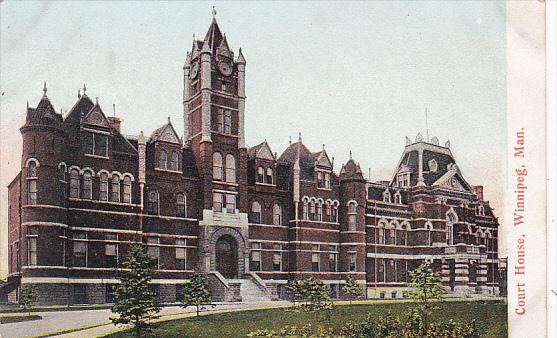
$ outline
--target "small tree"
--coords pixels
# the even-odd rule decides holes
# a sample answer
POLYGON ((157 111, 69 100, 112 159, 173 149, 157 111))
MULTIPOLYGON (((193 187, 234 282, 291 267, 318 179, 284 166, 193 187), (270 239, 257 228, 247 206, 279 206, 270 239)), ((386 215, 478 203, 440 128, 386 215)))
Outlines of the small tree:
POLYGON ((207 279, 205 275, 201 273, 195 273, 191 280, 185 283, 184 288, 184 292, 183 307, 186 308, 189 306, 196 306, 196 316, 199 317, 200 310, 203 305, 211 304, 211 293, 208 287, 207 279))
POLYGON ((37 290, 35 286, 27 285, 23 285, 20 290, 19 301, 23 308, 27 310, 29 315, 31 314, 31 309, 35 304, 37 297, 37 290))
POLYGON ((123 264, 124 268, 129 270, 124 273, 120 279, 122 283, 115 289, 115 302, 111 311, 120 315, 110 319, 115 324, 132 324, 134 328, 136 337, 141 337, 141 333, 148 327, 149 321, 158 318, 158 314, 160 307, 156 299, 156 293, 150 289, 149 283, 152 279, 156 267, 154 263, 146 253, 141 245, 133 245, 126 260, 123 264))
POLYGON ((410 285, 414 288, 408 295, 418 303, 416 316, 421 316, 426 330, 429 326, 430 320, 434 306, 434 302, 444 299, 446 292, 442 284, 440 276, 434 272, 429 264, 424 262, 417 268, 410 272, 411 281, 410 285))
POLYGON ((363 290, 362 288, 356 281, 353 277, 349 275, 345 280, 345 284, 342 289, 344 293, 348 295, 350 304, 352 304, 352 299, 363 294, 363 290))
POLYGON ((310 312, 327 309, 331 308, 331 304, 328 289, 322 280, 312 277, 302 278, 294 280, 290 280, 287 285, 287 289, 294 295, 295 299, 303 302, 302 309, 310 312))

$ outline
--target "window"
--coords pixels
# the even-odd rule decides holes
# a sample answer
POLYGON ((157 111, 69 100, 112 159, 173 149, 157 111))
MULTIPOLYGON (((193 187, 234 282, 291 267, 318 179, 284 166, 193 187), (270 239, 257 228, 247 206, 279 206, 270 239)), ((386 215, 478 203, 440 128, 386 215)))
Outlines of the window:
POLYGON ((230 92, 230 83, 224 81, 222 82, 221 83, 221 90, 226 92, 230 92))
POLYGON ((31 228, 28 228, 27 240, 28 250, 28 265, 31 266, 36 266, 37 264, 37 247, 38 229, 33 227, 29 227, 31 228))
POLYGON ((454 233, 453 228, 454 230, 454 223, 458 221, 457 219, 457 215, 451 210, 449 210, 446 215, 446 226, 447 234, 446 236, 447 244, 452 245, 454 244, 454 233))
POLYGON ((348 253, 349 259, 349 271, 351 272, 355 272, 356 270, 356 263, 357 253, 353 251, 348 253))
POLYGON ((94 139, 95 135, 91 133, 87 135, 86 144, 86 154, 94 155, 94 139))
POLYGON ((386 203, 391 203, 391 192, 390 194, 389 190, 385 190, 383 193, 383 202, 386 203))
POLYGON ((66 197, 66 169, 65 165, 60 164, 58 174, 59 172, 59 193, 60 201, 65 201, 66 197))
POLYGON ((397 186, 400 187, 409 187, 410 185, 410 174, 408 171, 407 173, 403 173, 397 174, 397 186))
POLYGON ((159 149, 158 163, 157 161, 158 165, 157 167, 160 169, 167 169, 167 154, 166 150, 162 149, 160 151, 159 149))
POLYGON ((303 202, 303 208, 302 219, 307 220, 308 218, 308 202, 309 201, 305 200, 303 202))
POLYGON ((273 168, 267 168, 266 173, 266 183, 270 184, 274 184, 273 168))
POLYGON ((317 219, 318 221, 322 221, 323 219, 323 205, 321 201, 318 201, 317 204, 317 219))
POLYGON ((105 302, 110 304, 115 302, 115 291, 117 287, 117 285, 115 284, 105 284, 105 302))
POLYGON ((325 220, 328 221, 332 221, 331 216, 331 205, 329 201, 328 200, 325 204, 325 220))
POLYGON ((227 213, 235 213, 236 211, 236 195, 230 194, 226 194, 226 207, 227 213))
POLYGON ((228 154, 227 156, 226 154, 226 182, 231 183, 235 183, 236 181, 236 169, 235 158, 232 154, 228 154))
POLYGON ((113 202, 120 202, 120 178, 117 174, 113 174, 111 184, 111 196, 110 200, 113 202))
POLYGON ((332 210, 332 221, 336 223, 338 223, 338 207, 337 205, 333 205, 332 210))
POLYGON ((478 215, 485 216, 485 209, 483 205, 479 205, 478 208, 478 215))
POLYGON ((394 203, 397 204, 402 204, 401 196, 400 192, 397 191, 394 196, 394 203))
POLYGON ((171 155, 171 157, 170 170, 177 171, 179 170, 179 156, 177 152, 175 151, 173 151, 171 155))
POLYGON ((329 254, 329 271, 332 272, 336 272, 338 269, 338 249, 336 246, 332 246, 331 248, 331 252, 329 254))
POLYGON ((330 189, 331 187, 331 181, 330 177, 331 179, 330 173, 326 173, 324 174, 325 180, 325 187, 326 189, 330 189))
POLYGON ((386 236, 386 244, 388 244, 392 245, 396 244, 396 229, 392 225, 387 231, 386 236))
POLYGON ((273 206, 272 212, 273 224, 276 225, 281 225, 282 223, 282 210, 280 204, 276 203, 273 206))
POLYGON ((78 267, 87 267, 87 234, 84 232, 75 232, 73 235, 73 266, 78 267))
POLYGON ((79 198, 80 182, 78 169, 72 169, 70 172, 70 197, 73 198, 79 198))
POLYGON ((219 152, 215 152, 213 155, 213 179, 216 180, 222 180, 223 178, 223 169, 222 156, 219 152))
POLYGON ((36 205, 37 203, 37 163, 33 161, 30 161, 28 165, 27 185, 28 191, 27 190, 28 196, 28 204, 32 205, 36 205))
POLYGON ((281 251, 282 249, 280 244, 274 244, 273 249, 274 249, 273 256, 273 271, 282 271, 282 255, 281 251))
POLYGON ((126 203, 131 203, 131 194, 132 184, 131 177, 127 176, 124 176, 123 183, 123 202, 126 203))
POLYGON ((99 195, 99 199, 102 201, 107 201, 108 199, 108 174, 104 172, 100 174, 100 178, 99 195))
POLYGON ((311 266, 312 272, 319 272, 320 270, 320 249, 319 245, 312 245, 312 249, 311 260, 312 264, 311 266))
POLYGON ((316 210, 315 201, 310 201, 310 205, 309 218, 311 220, 315 220, 316 216, 316 210))
POLYGON ((159 214, 159 196, 157 191, 150 191, 148 195, 148 201, 147 210, 148 214, 155 215, 159 214))
POLYGON ((252 242, 254 243, 251 243, 251 259, 250 270, 253 271, 260 271, 261 269, 261 243, 256 242, 252 242))
POLYGON ((107 241, 105 245, 105 264, 107 268, 118 268, 118 243, 117 245, 118 235, 116 234, 105 234, 105 240, 107 241))
POLYGON ((59 180, 65 182, 66 180, 66 169, 65 164, 61 163, 60 162, 59 168, 59 172, 58 170, 59 176, 59 180))
POLYGON ((213 211, 220 212, 222 212, 223 206, 223 194, 221 193, 213 193, 213 211))
POLYGON ((251 223, 260 224, 262 220, 261 219, 261 206, 259 202, 255 201, 252 204, 250 216, 250 221, 251 223))
POLYGON ((83 174, 83 183, 82 196, 80 196, 84 199, 92 199, 92 177, 91 172, 87 171, 86 170, 83 174))
POLYGON ((433 225, 429 221, 425 223, 426 233, 426 241, 425 245, 429 246, 433 244, 432 243, 431 230, 433 229, 433 225))
POLYGON ((377 228, 378 234, 377 243, 380 244, 385 244, 385 229, 381 223, 380 222, 378 229, 377 228))
POLYGON ((87 135, 85 147, 85 153, 89 155, 93 155, 105 157, 108 157, 108 135, 91 133, 87 135))
POLYGON ((348 206, 348 230, 351 231, 355 231, 357 226, 357 206, 355 202, 350 202, 348 206))
POLYGON ((176 249, 176 267, 175 265, 176 270, 186 270, 186 239, 181 238, 177 238, 175 241, 176 249))
POLYGON ((156 265, 158 266, 159 262, 159 238, 157 237, 148 237, 147 240, 147 254, 156 265))
POLYGON ((262 167, 258 167, 257 174, 257 182, 260 183, 264 183, 264 168, 262 167))
POLYGON ((324 188, 324 185, 323 172, 319 171, 317 171, 317 184, 318 188, 324 188))
POLYGON ((226 134, 231 134, 232 118, 232 114, 230 110, 225 110, 224 113, 224 119, 223 132, 226 134))
POLYGON ((176 197, 176 216, 179 217, 187 217, 186 210, 186 198, 185 194, 181 193, 178 193, 176 197))

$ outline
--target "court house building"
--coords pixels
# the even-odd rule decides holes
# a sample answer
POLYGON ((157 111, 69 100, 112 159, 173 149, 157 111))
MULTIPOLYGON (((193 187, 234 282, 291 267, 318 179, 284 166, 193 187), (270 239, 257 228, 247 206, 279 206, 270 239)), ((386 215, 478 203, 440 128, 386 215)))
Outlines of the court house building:
POLYGON ((333 297, 343 297, 341 288, 348 275, 353 277, 364 287, 369 298, 404 298, 410 271, 427 260, 440 275, 450 295, 499 294, 498 220, 483 195, 483 186, 471 186, 462 174, 448 144, 420 136, 401 142, 402 155, 398 164, 393 163, 393 176, 379 182, 366 177, 351 154, 337 171, 326 149, 307 149, 301 137, 278 155, 266 141, 249 147, 245 140, 245 79, 246 60, 241 50, 233 52, 214 17, 203 40, 195 40, 183 66, 184 135, 178 135, 170 119, 153 132, 131 136, 122 133, 122 120, 106 115, 102 106, 84 87, 72 108, 63 116, 55 110, 45 84, 41 100, 33 107, 27 107, 25 124, 20 129, 23 140, 21 170, 9 185, 9 277, 0 287, 14 301, 21 285, 34 285, 38 291, 38 304, 72 304, 113 302, 113 290, 130 246, 140 242, 159 267, 152 285, 163 303, 180 300, 184 284, 196 270, 207 274, 215 300, 230 301, 287 298, 285 284, 292 279, 314 275, 329 285, 333 297))

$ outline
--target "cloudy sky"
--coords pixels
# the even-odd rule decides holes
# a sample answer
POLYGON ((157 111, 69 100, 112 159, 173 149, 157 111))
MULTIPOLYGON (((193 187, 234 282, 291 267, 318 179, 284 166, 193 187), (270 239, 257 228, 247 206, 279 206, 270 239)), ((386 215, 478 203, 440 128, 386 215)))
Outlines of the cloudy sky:
POLYGON ((217 20, 233 49, 241 48, 247 60, 246 89, 246 134, 248 145, 254 145, 266 139, 274 151, 281 153, 288 144, 289 136, 296 140, 300 131, 305 144, 312 150, 320 150, 324 143, 338 170, 351 151, 366 173, 370 170, 372 180, 389 179, 404 148, 405 136, 415 137, 418 132, 426 133, 424 111, 427 106, 430 136, 438 136, 442 143, 450 138, 452 151, 466 178, 473 185, 484 184, 486 197, 498 211, 502 211, 505 161, 506 110, 505 2, 499 2, 234 2, 77 2, 5 2, 0 5, 1 63, 1 179, 2 199, 0 224, 5 237, 6 215, 6 186, 18 172, 20 165, 21 137, 18 129, 24 123, 26 102, 35 107, 42 94, 43 81, 47 82, 48 94, 57 110, 68 111, 77 99, 77 90, 86 83, 89 97, 98 97, 105 112, 112 114, 112 104, 116 104, 116 115, 124 119, 123 132, 127 134, 150 133, 170 116, 178 132, 183 130, 181 96, 183 63, 193 35, 203 37, 210 24, 212 4, 216 6, 217 20))

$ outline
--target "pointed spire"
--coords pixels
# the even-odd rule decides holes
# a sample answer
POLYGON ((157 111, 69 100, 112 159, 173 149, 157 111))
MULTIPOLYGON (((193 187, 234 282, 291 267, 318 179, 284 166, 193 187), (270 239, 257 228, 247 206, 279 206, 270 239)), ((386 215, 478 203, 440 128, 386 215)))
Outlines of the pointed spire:
POLYGON ((241 47, 239 50, 239 54, 237 59, 237 63, 241 64, 245 64, 246 62, 246 61, 242 52, 242 51, 241 47))
POLYGON ((138 144, 144 145, 145 143, 145 139, 143 131, 140 131, 140 133, 138 139, 138 144))
POLYGON ((44 81, 43 90, 43 97, 46 97, 47 95, 47 86, 46 81, 44 81))

